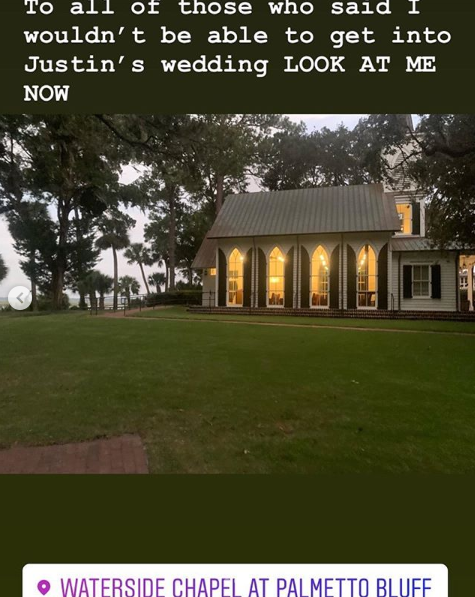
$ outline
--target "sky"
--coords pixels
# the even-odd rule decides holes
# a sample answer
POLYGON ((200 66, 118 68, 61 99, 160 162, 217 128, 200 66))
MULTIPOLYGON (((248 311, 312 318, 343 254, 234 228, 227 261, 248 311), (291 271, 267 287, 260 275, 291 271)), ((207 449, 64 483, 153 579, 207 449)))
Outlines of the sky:
MULTIPOLYGON (((19 267, 19 259, 12 246, 12 240, 4 219, 0 219, 0 254, 4 259, 9 270, 7 277, 0 284, 0 297, 6 297, 12 288, 19 285, 30 287, 28 280, 19 267)), ((355 115, 333 114, 328 115, 310 114, 295 114, 287 116, 296 122, 304 121, 309 131, 326 127, 333 129, 343 122, 348 128, 353 128, 361 117, 366 115, 355 115)), ((136 221, 135 227, 130 234, 131 242, 143 242, 144 227, 147 222, 147 216, 138 209, 131 209, 127 211, 136 221)), ((128 275, 137 278, 142 284, 141 292, 145 293, 138 265, 128 265, 126 260, 121 253, 119 259, 119 276, 128 275)), ((113 264, 112 253, 109 249, 101 254, 101 259, 97 265, 96 269, 109 275, 113 275, 113 264)), ((139 175, 133 167, 126 167, 123 172, 121 181, 125 184, 133 182, 139 175)), ((154 271, 159 271, 155 268, 145 268, 147 276, 154 271)))

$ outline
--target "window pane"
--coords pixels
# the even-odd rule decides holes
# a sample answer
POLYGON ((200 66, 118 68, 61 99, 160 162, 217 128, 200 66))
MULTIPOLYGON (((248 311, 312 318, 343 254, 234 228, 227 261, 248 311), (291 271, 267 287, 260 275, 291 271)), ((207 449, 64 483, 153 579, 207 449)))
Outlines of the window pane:
POLYGON ((243 265, 244 259, 240 252, 236 249, 230 255, 228 266, 228 304, 234 306, 243 306, 243 265))
POLYGON ((269 258, 268 273, 269 271, 268 286, 268 304, 272 306, 284 306, 284 290, 285 286, 284 279, 285 274, 284 270, 285 264, 285 259, 281 251, 276 246, 271 253, 269 258))
POLYGON ((328 293, 329 291, 329 263, 328 254, 320 245, 313 253, 311 267, 310 294, 311 292, 310 303, 312 307, 327 307, 329 303, 328 293))
POLYGON ((358 257, 357 268, 358 307, 376 307, 377 270, 376 255, 371 246, 365 244, 358 257))
POLYGON ((406 203, 402 204, 397 204, 396 206, 401 226, 400 233, 407 234, 412 234, 412 221, 411 223, 412 215, 412 207, 410 203, 406 203))
POLYGON ((413 265, 413 297, 430 297, 430 266, 422 265, 413 265))

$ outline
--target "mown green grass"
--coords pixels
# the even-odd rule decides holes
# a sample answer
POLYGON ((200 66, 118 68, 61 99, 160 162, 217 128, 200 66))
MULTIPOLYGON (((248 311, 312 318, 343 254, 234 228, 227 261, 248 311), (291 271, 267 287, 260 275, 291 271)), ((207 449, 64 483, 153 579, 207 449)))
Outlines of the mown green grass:
POLYGON ((141 312, 128 313, 133 317, 152 318, 201 319, 213 321, 228 321, 281 324, 304 325, 332 327, 341 327, 364 328, 443 332, 456 333, 466 333, 475 334, 475 322, 437 321, 411 320, 383 320, 339 318, 309 317, 287 316, 262 316, 234 314, 223 315, 208 313, 197 313, 189 312, 183 307, 168 307, 164 308, 148 309, 141 312))
POLYGON ((475 434, 474 339, 468 336, 361 332, 346 330, 236 325, 208 323, 102 318, 73 313, 69 316, 0 318, 1 361, 0 444, 4 447, 17 443, 33 445, 79 441, 137 431, 145 441, 152 473, 235 473, 466 472, 475 470, 475 434))

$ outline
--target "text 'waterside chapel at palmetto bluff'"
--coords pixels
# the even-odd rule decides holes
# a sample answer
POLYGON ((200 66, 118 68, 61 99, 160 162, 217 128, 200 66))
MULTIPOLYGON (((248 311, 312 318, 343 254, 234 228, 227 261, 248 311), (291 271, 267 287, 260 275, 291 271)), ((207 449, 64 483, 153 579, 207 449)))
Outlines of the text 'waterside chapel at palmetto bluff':
MULTIPOLYGON (((433 247, 425 236, 425 199, 401 176, 396 188, 390 189, 378 184, 239 194, 229 196, 196 256, 193 267, 203 271, 203 306, 225 308, 251 308, 354 311, 365 310, 426 312, 433 311, 455 312, 460 310, 460 251, 455 248, 442 251, 433 247)), ((469 301, 473 307, 473 272, 469 284, 469 301)), ((394 160, 402 159, 401 155, 395 155, 394 160)))

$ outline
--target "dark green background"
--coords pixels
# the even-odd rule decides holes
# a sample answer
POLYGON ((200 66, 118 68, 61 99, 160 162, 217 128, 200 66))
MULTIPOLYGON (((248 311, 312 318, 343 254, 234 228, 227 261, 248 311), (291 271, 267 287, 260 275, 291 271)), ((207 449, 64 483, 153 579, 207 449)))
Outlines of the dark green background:
POLYGON ((474 480, 457 476, 433 477, 388 476, 320 477, 296 476, 261 477, 257 476, 184 477, 13 477, 0 479, 0 493, 2 497, 2 518, 1 595, 16 597, 20 592, 22 566, 28 562, 81 563, 237 562, 354 563, 444 563, 449 567, 450 597, 473 596, 475 573, 473 562, 474 521, 473 516, 474 480))
POLYGON ((393 16, 330 16, 331 0, 315 0, 316 12, 311 16, 271 16, 266 2, 255 0, 253 16, 221 17, 186 16, 180 14, 175 0, 163 0, 160 16, 137 17, 130 14, 131 0, 112 0, 117 15, 102 18, 95 16, 70 17, 70 0, 54 0, 58 7, 52 16, 24 16, 23 0, 3 0, 0 4, 0 44, 2 92, 0 96, 0 112, 32 111, 113 112, 268 112, 285 113, 452 112, 471 112, 474 102, 471 87, 475 78, 474 48, 475 5, 472 0, 420 0, 422 16, 407 15, 410 4, 405 0, 392 0, 393 16), (125 39, 113 46, 32 46, 26 46, 22 33, 24 29, 65 28, 74 24, 115 29, 122 25, 129 27, 135 25, 147 31, 148 43, 138 47, 125 39), (148 66, 145 74, 135 75, 125 71, 100 76, 83 74, 45 75, 23 73, 23 66, 29 54, 36 54, 49 58, 94 54, 105 57, 127 55, 129 59, 144 57, 148 66), (197 58, 203 51, 209 55, 230 53, 243 58, 268 58, 272 61, 270 74, 264 80, 245 74, 165 74, 158 68, 161 58, 197 58), (344 74, 284 74, 282 56, 287 55, 347 55, 349 71, 344 74), (206 43, 207 31, 225 25, 236 27, 246 23, 252 30, 265 29, 271 40, 266 46, 210 46, 206 43), (407 29, 448 29, 454 37, 450 45, 394 45, 389 42, 393 28, 397 24, 407 29), (69 104, 23 104, 23 86, 27 84, 72 84, 69 104), (375 30, 379 41, 373 45, 352 45, 340 50, 332 50, 328 36, 333 29, 360 29, 365 26, 375 30), (405 74, 405 55, 438 55, 438 72, 434 74, 405 74), (389 74, 359 74, 360 56, 365 55, 393 55, 393 66, 389 74), (163 46, 158 43, 160 26, 165 24, 172 29, 187 29, 193 33, 193 46, 163 46), (316 33, 314 45, 288 46, 283 33, 288 26, 298 29, 310 29, 316 33))
MULTIPOLYGON (((451 597, 474 595, 475 569, 473 557, 475 479, 463 477, 256 477, 86 477, 0 477, 1 526, 0 595, 15 597, 21 594, 21 568, 26 563, 45 562, 442 562, 449 566, 451 597)), ((267 30, 273 42, 256 50, 221 47, 215 53, 234 53, 242 57, 269 57, 287 54, 333 54, 326 40, 331 29, 374 27, 384 37, 397 24, 419 29, 426 25, 450 30, 455 38, 450 46, 437 47, 439 71, 436 75, 405 75, 403 65, 408 46, 353 46, 343 52, 354 61, 362 54, 393 53, 398 68, 386 75, 362 75, 353 70, 344 75, 283 75, 278 68, 262 81, 253 76, 193 75, 164 76, 149 66, 167 53, 155 43, 133 50, 149 62, 148 75, 67 76, 39 77, 23 74, 23 63, 30 52, 23 43, 22 30, 27 27, 22 0, 2 0, 0 7, 0 112, 272 112, 276 113, 471 112, 473 107, 475 4, 471 1, 421 0, 422 17, 403 18, 408 5, 404 0, 393 0, 394 17, 327 18, 329 1, 315 2, 320 9, 315 17, 270 17, 265 4, 256 2, 254 18, 178 18, 175 9, 165 10, 161 18, 133 19, 137 26, 147 29, 151 41, 154 32, 165 20, 169 27, 192 29, 198 42, 208 29, 224 24, 236 26, 242 23, 267 30), (31 83, 73 84, 71 100, 67 105, 25 105, 22 101, 22 86, 31 79, 31 83), (284 50, 282 33, 288 25, 311 29, 321 36, 319 44, 284 50)), ((30 29, 48 21, 50 28, 72 24, 64 8, 55 13, 59 20, 42 17, 28 19, 30 29)), ((80 22, 114 28, 114 18, 81 17, 80 22)), ((181 49, 184 56, 202 53, 199 44, 181 49)), ((117 13, 117 24, 132 24, 127 12, 117 13)), ((41 55, 53 57, 58 50, 41 48, 41 55)), ((421 46, 420 54, 433 54, 433 47, 421 46)), ((168 54, 179 56, 180 48, 176 45, 168 54)), ((62 57, 74 52, 62 47, 62 57)))

